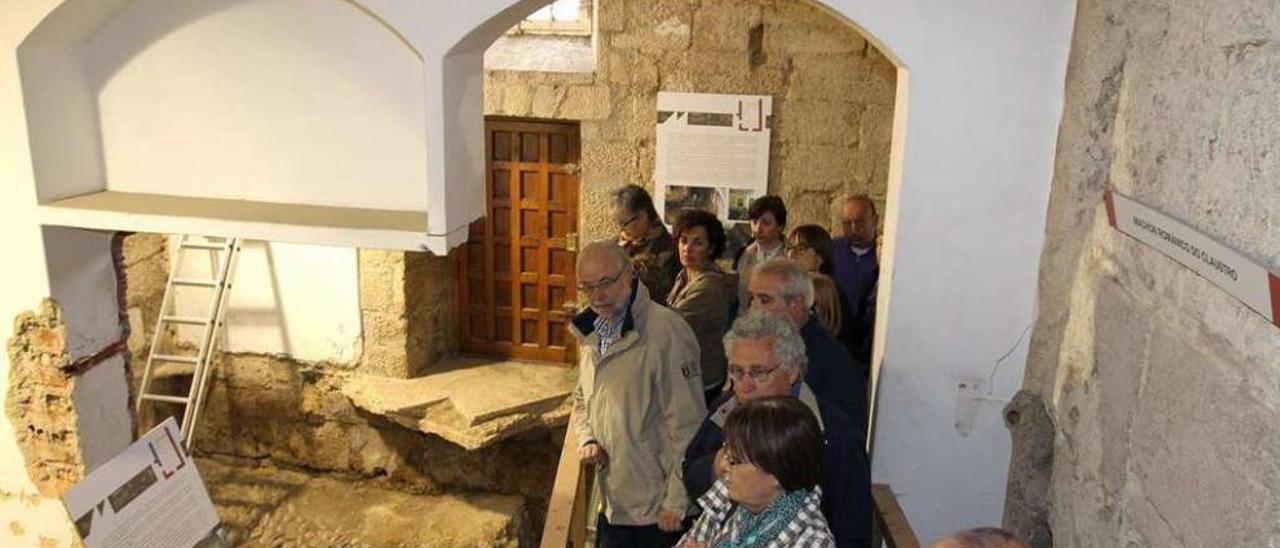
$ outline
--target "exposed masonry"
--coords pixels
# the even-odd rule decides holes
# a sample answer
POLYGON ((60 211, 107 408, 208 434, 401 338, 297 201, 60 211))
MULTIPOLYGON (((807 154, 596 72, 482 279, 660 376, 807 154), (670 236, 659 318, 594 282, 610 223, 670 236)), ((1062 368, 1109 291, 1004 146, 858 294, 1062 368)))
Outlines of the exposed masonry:
POLYGON ((61 368, 71 361, 66 346, 66 330, 58 303, 51 299, 44 299, 36 311, 23 312, 15 321, 13 335, 8 340, 7 348, 11 365, 5 411, 14 426, 19 448, 26 462, 27 473, 40 493, 48 497, 59 497, 80 479, 85 471, 79 444, 77 417, 71 399, 75 379, 61 368))
POLYGON ((1280 186, 1280 164, 1273 145, 1280 139, 1273 73, 1280 60, 1280 48, 1258 29, 1274 27, 1280 17, 1273 3, 1260 0, 1233 0, 1206 5, 1172 1, 1079 2, 1041 271, 1039 317, 1033 336, 1025 382, 1028 409, 1044 405, 1051 419, 1013 428, 1015 450, 1006 521, 1028 535, 1050 527, 1054 546, 1265 546, 1280 543, 1280 459, 1280 331, 1195 273, 1108 227, 1101 199, 1108 185, 1177 218, 1277 270, 1280 266, 1280 186), (1053 439, 1052 455, 1039 454, 1045 439, 1053 439))

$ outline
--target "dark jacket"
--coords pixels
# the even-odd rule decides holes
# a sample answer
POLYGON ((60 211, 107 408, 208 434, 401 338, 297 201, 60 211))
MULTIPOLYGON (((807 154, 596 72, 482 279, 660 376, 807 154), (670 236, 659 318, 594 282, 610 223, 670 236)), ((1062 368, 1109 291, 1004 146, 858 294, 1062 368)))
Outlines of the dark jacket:
POLYGON ((634 265, 636 276, 647 288, 651 299, 661 305, 667 305, 666 299, 672 288, 675 279, 681 268, 676 252, 676 245, 671 235, 661 223, 655 223, 646 240, 635 242, 618 241, 626 250, 634 265))
POLYGON ((681 270, 667 299, 668 306, 682 316, 688 323, 697 337, 700 348, 702 381, 705 389, 724 383, 726 376, 726 358, 722 339, 726 332, 730 307, 736 288, 731 286, 725 275, 716 268, 690 277, 689 270, 681 270))
MULTIPOLYGON (((824 437, 823 472, 820 484, 822 491, 822 511, 839 548, 871 546, 872 506, 869 472, 861 428, 833 406, 815 396, 805 383, 800 383, 797 397, 817 413, 824 437)), ((703 422, 687 449, 683 463, 683 480, 690 497, 695 500, 708 490, 715 481, 713 466, 715 455, 723 444, 724 438, 723 427, 729 413, 735 406, 732 393, 726 393, 714 402, 708 416, 703 422)))
POLYGON ((806 346, 808 365, 805 382, 817 393, 818 397, 834 405, 846 416, 860 426, 860 431, 864 431, 867 424, 867 387, 864 372, 866 366, 853 358, 852 354, 823 327, 816 317, 811 315, 808 321, 799 331, 806 346))

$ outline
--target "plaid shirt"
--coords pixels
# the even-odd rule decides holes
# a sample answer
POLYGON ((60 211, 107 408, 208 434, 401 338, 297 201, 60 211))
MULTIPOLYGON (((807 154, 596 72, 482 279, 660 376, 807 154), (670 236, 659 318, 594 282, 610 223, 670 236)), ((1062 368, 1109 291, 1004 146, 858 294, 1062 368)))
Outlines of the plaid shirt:
POLYGON ((624 314, 618 314, 611 318, 597 317, 594 322, 595 329, 599 336, 599 350, 601 355, 604 355, 608 347, 615 342, 621 337, 624 324, 624 314))
MULTIPOLYGON (((703 542, 714 548, 744 532, 737 529, 738 520, 731 519, 739 509, 738 505, 729 499, 727 481, 722 477, 697 501, 704 511, 692 527, 677 544, 677 548, 687 546, 690 541, 703 542)), ((805 499, 799 512, 777 537, 769 541, 765 548, 830 548, 835 546, 835 541, 828 528, 820 509, 821 489, 817 486, 805 499)))

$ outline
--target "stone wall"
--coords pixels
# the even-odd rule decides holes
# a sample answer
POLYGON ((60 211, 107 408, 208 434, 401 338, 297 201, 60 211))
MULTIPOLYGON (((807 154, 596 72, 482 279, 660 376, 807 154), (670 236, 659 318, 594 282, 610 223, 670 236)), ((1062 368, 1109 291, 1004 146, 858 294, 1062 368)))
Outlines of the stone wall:
POLYGON ((377 250, 359 250, 360 301, 363 329, 363 354, 356 369, 363 373, 401 378, 410 378, 422 375, 428 367, 446 353, 456 349, 458 338, 456 334, 454 296, 456 292, 456 257, 437 257, 425 252, 408 252, 377 250))
POLYGON ((15 428, 17 444, 26 462, 26 471, 40 494, 49 497, 60 497, 84 476, 85 464, 81 452, 77 414, 72 402, 72 393, 77 379, 60 368, 70 362, 66 341, 66 329, 59 304, 51 299, 44 299, 38 310, 24 313, 15 319, 13 334, 6 343, 11 366, 4 410, 15 428))
POLYGON ((633 181, 653 190, 657 91, 671 91, 771 95, 774 99, 774 129, 770 161, 770 191, 785 198, 793 226, 809 222, 830 225, 836 197, 851 193, 867 193, 884 206, 896 75, 894 66, 851 27, 804 0, 598 0, 595 73, 485 71, 485 114, 581 121, 581 225, 584 241, 613 235, 604 206, 610 189, 633 181))
MULTIPOLYGON (((1024 387, 1051 415, 1052 475, 1046 506, 1055 546, 1272 546, 1280 543, 1280 466, 1280 330, 1186 268, 1108 227, 1101 199, 1107 186, 1180 219, 1275 270, 1280 270, 1280 156, 1273 150, 1280 137, 1279 45, 1273 41, 1280 15, 1272 1, 1238 0, 1210 3, 1086 0, 1079 2, 1041 273, 1039 312, 1024 387)), ((1031 484, 1014 463, 1010 501, 1020 485, 1031 484)))

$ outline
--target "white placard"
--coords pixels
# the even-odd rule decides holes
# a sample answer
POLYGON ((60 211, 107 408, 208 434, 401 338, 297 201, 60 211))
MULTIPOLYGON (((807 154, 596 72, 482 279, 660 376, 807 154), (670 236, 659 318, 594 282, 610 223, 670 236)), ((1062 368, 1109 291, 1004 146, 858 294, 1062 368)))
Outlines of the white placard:
POLYGON ((747 208, 751 200, 767 193, 772 107, 771 97, 766 96, 659 92, 657 99, 656 157, 654 179, 656 184, 655 203, 669 225, 678 211, 692 208, 707 209, 729 223, 747 222, 747 208))
POLYGON ((1276 325, 1280 327, 1280 278, 1256 262, 1180 221, 1122 195, 1108 191, 1105 196, 1109 222, 1116 229, 1154 248, 1197 273, 1229 293, 1276 325))
POLYGON ((177 423, 170 417, 115 457, 92 472, 62 498, 86 547, 91 548, 188 548, 196 545, 209 536, 219 522, 219 518, 192 459, 182 447, 182 438, 177 423))

